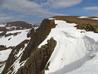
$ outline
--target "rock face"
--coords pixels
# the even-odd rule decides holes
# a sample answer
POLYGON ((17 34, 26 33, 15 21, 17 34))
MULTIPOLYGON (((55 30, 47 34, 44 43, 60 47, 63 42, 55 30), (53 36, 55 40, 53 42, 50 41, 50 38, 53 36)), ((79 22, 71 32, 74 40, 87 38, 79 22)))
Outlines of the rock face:
MULTIPOLYGON (((13 47, 9 45, 9 46, 6 47, 5 45, 0 45, 0 50, 4 50, 11 49, 9 56, 8 54, 8 59, 4 61, 0 61, 4 63, 3 67, 2 65, 2 69, 3 69, 1 74, 49 74, 49 73, 53 74, 57 74, 57 71, 56 73, 54 68, 54 72, 51 71, 50 67, 53 68, 51 64, 53 63, 53 66, 55 66, 54 64, 55 60, 54 60, 55 58, 50 58, 53 57, 58 56, 56 59, 60 56, 59 52, 55 53, 57 46, 57 45, 61 45, 65 44, 64 48, 67 44, 68 41, 71 45, 70 41, 71 39, 74 40, 75 42, 75 37, 77 38, 77 36, 74 36, 72 35, 78 34, 82 36, 81 34, 85 34, 89 32, 98 32, 98 20, 94 20, 93 17, 89 17, 83 18, 82 16, 82 18, 78 16, 56 16, 51 18, 45 19, 43 20, 40 26, 35 30, 34 28, 30 28, 32 27, 31 24, 28 24, 24 22, 19 21, 17 22, 10 22, 4 27, 8 27, 6 28, 11 30, 8 33, 4 31, 2 35, 1 34, 1 39, 4 35, 4 37, 8 37, 8 42, 13 38, 9 36, 11 36, 15 37, 16 36, 20 35, 19 37, 16 38, 17 41, 15 42, 20 41, 18 44, 13 45, 13 47), (55 20, 60 20, 62 21, 57 23, 56 23, 55 20), (69 28, 70 26, 68 25, 74 25, 73 27, 69 28), (70 30, 76 31, 71 33, 70 33, 70 30), (63 21, 67 22, 64 24, 62 23, 62 22, 63 21), (22 25, 17 25, 17 24, 21 24, 22 25), (67 37, 70 38, 70 39, 67 39, 67 37), (19 39, 24 39, 22 40, 18 40, 19 39), (65 25, 67 26, 65 27, 64 25, 65 25), (13 30, 14 28, 15 32, 13 30), (75 34, 73 34, 74 32, 75 34), (13 32, 10 32, 11 31, 13 32), (22 36, 24 37, 21 37, 22 36), (56 55, 57 54, 59 55, 56 55), (48 71, 50 72, 47 72, 48 71)), ((63 48, 62 47, 64 46, 62 46, 57 49, 60 50, 61 50, 63 55, 63 50, 64 52, 70 49, 63 48), (61 48, 63 49, 59 49, 61 48)), ((69 61, 64 58, 60 57, 61 61, 62 60, 69 61)), ((65 74, 66 73, 62 73, 63 71, 60 73, 58 71, 58 74, 65 74)), ((92 37, 88 39, 91 40, 92 40, 92 37)), ((74 54, 74 51, 71 53, 74 54)), ((86 55, 89 56, 93 54, 91 54, 90 55, 86 55)), ((64 61, 64 65, 66 65, 65 63, 64 61)), ((81 50, 82 48, 82 46, 81 45, 81 50)), ((81 58, 77 59, 80 60, 81 58)), ((60 60, 56 61, 59 62, 60 60)), ((83 48, 87 48, 85 47, 83 47, 83 48)), ((86 35, 85 37, 87 38, 86 35)), ((69 48, 72 49, 71 47, 69 48)), ((85 54, 83 54, 84 55, 85 57, 85 54)), ((55 64, 58 65, 60 64, 55 64)), ((86 49, 85 51, 87 51, 86 49)), ((77 50, 76 52, 78 52, 77 50)), ((92 57, 94 56, 90 56, 92 57)), ((95 33, 94 34, 95 36, 95 33)), ((97 35, 96 36, 97 38, 97 35)), ((81 39, 80 40, 81 42, 81 39)), ((89 44, 89 41, 88 42, 89 44)), ((74 55, 73 56, 74 58, 74 55)), ((70 57, 69 58, 70 60, 70 57)))
POLYGON ((44 70, 48 60, 50 57, 53 51, 56 44, 55 40, 51 39, 50 39, 46 45, 44 45, 40 48, 36 48, 36 51, 33 52, 25 64, 25 65, 20 68, 16 74, 23 74, 21 73, 26 74, 44 74, 44 70))

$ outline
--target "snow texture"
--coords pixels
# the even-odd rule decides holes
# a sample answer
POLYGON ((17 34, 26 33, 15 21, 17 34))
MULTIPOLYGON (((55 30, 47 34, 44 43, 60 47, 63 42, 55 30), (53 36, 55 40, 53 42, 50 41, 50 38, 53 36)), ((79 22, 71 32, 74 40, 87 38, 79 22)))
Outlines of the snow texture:
POLYGON ((79 16, 81 17, 77 17, 80 18, 90 18, 87 16, 79 16))
POLYGON ((91 18, 94 20, 98 20, 98 18, 91 18))
POLYGON ((17 30, 13 31, 9 31, 5 34, 13 33, 20 32, 19 34, 15 36, 13 35, 5 37, 6 36, 1 37, 0 40, 0 45, 3 45, 7 47, 14 46, 16 46, 20 43, 26 39, 27 39, 27 33, 28 33, 30 29, 25 29, 27 30, 17 30), (10 39, 10 40, 9 41, 9 39, 10 39))
POLYGON ((80 30, 73 26, 77 25, 73 23, 68 23, 65 21, 59 20, 55 20, 55 24, 57 24, 57 26, 51 30, 50 34, 48 36, 38 47, 39 48, 43 45, 47 44, 47 40, 51 39, 49 38, 54 38, 55 41, 56 39, 57 45, 56 44, 55 48, 50 58, 47 63, 49 63, 49 67, 48 65, 49 70, 45 70, 45 74, 97 74, 98 72, 98 51, 97 53, 98 49, 98 34, 93 32, 87 32, 84 30, 80 30))
POLYGON ((0 27, 5 27, 6 24, 0 24, 0 27))
POLYGON ((0 62, 5 61, 6 61, 8 57, 12 50, 13 49, 6 49, 8 50, 4 50, 0 51, 0 62))

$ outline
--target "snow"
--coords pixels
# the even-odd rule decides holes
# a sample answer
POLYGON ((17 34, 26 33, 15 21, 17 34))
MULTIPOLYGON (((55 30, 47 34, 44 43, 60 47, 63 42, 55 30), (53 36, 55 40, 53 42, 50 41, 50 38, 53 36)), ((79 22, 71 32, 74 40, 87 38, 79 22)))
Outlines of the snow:
POLYGON ((56 18, 49 18, 49 20, 54 20, 56 18))
POLYGON ((0 24, 0 27, 5 27, 6 24, 0 24))
POLYGON ((14 46, 16 46, 20 43, 26 39, 30 39, 28 38, 27 37, 27 33, 28 33, 30 29, 25 29, 27 30, 18 30, 12 31, 8 31, 6 34, 19 32, 22 32, 15 36, 12 35, 7 37, 4 36, 0 38, 0 45, 3 45, 7 47, 14 46), (8 39, 11 38, 10 40, 8 39))
POLYGON ((5 34, 11 33, 22 32, 26 31, 27 32, 31 29, 25 29, 23 30, 17 30, 9 31, 5 34))
POLYGON ((8 50, 4 50, 0 51, 0 62, 3 62, 1 63, 0 64, 0 74, 2 72, 5 66, 5 62, 8 58, 10 53, 11 53, 12 49, 6 49, 8 50))
POLYGON ((10 29, 15 28, 13 29, 18 28, 16 26, 12 26, 10 27, 6 27, 6 29, 10 29))
POLYGON ((1 74, 5 66, 5 63, 1 64, 0 65, 0 74, 1 74))
POLYGON ((13 49, 6 49, 8 50, 4 50, 0 51, 0 62, 5 61, 6 61, 8 57, 12 50, 13 49))
POLYGON ((39 48, 43 45, 47 44, 47 40, 50 40, 48 39, 53 38, 57 43, 51 56, 47 63, 51 62, 50 63, 48 67, 49 69, 50 70, 45 70, 45 74, 68 74, 66 73, 71 74, 94 74, 98 73, 98 67, 97 69, 98 63, 98 58, 97 54, 98 56, 97 50, 98 52, 98 34, 93 32, 85 32, 87 31, 81 32, 83 30, 80 30, 73 26, 77 25, 73 23, 68 23, 65 21, 59 20, 55 20, 55 24, 57 24, 57 26, 51 30, 50 34, 48 36, 38 47, 39 48))
MULTIPOLYGON (((17 72, 19 68, 25 64, 26 60, 21 62, 20 61, 22 55, 24 50, 25 50, 25 49, 27 45, 26 43, 25 46, 25 47, 21 49, 20 50, 20 51, 14 56, 18 59, 16 60, 15 61, 10 68, 13 67, 14 68, 11 74, 15 74, 17 72)), ((11 70, 7 73, 8 74, 12 71, 11 70)))
POLYGON ((98 20, 98 18, 91 18, 94 20, 98 20))
POLYGON ((80 18, 88 18, 88 16, 79 16, 81 17, 77 17, 80 18))
POLYGON ((0 31, 1 34, 3 31, 0 31))
POLYGON ((34 27, 35 32, 39 27, 34 27))

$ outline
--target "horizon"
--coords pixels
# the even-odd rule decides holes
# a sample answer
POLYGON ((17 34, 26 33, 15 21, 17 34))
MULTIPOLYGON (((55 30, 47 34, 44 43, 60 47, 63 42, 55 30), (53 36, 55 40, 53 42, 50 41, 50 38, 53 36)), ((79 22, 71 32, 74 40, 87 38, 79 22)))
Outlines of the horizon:
POLYGON ((59 16, 67 16, 65 15, 72 16, 94 16, 98 17, 98 1, 96 0, 39 0, 41 1, 37 0, 20 0, 22 1, 18 0, 0 0, 0 23, 3 22, 19 21, 24 21, 34 24, 39 23, 45 18, 46 18, 58 15, 59 16))

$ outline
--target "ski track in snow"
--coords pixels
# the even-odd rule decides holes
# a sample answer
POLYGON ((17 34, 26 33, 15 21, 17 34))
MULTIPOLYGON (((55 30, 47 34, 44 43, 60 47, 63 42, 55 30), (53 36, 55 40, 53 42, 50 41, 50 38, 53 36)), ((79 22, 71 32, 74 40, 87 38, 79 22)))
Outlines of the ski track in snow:
POLYGON ((98 52, 97 54, 98 48, 98 34, 90 31, 88 32, 87 32, 84 30, 80 30, 73 26, 77 25, 73 23, 68 23, 64 21, 60 20, 55 20, 55 24, 57 24, 57 26, 51 30, 50 34, 48 36, 38 47, 39 48, 43 45, 47 44, 47 40, 48 40, 53 37, 54 39, 55 41, 56 39, 57 44, 49 60, 47 61, 50 62, 49 67, 48 65, 49 70, 47 70, 46 69, 45 74, 97 74, 98 72, 98 67, 97 69, 98 63, 98 52), (81 32, 82 31, 84 32, 81 32))

